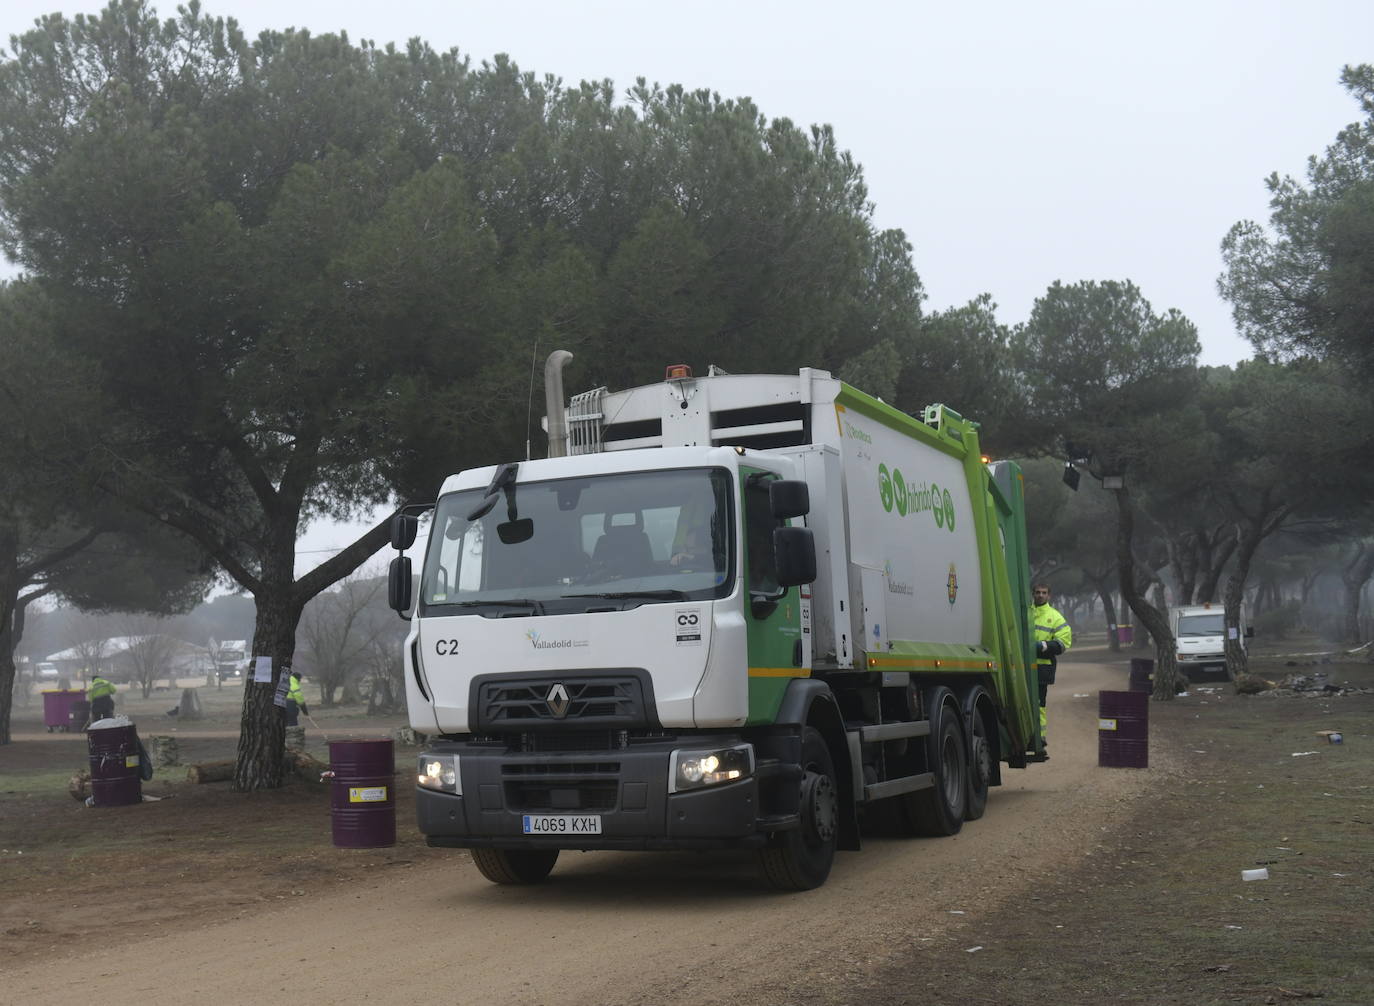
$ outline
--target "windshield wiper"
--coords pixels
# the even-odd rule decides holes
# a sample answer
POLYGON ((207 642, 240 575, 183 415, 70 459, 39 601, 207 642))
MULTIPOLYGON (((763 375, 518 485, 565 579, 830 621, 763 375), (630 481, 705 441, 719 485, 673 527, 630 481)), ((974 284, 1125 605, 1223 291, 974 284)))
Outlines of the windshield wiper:
POLYGON ((532 613, 539 615, 545 614, 542 602, 538 599, 516 598, 508 599, 479 599, 456 602, 456 606, 463 607, 521 606, 529 608, 532 613))
POLYGON ((646 589, 644 590, 569 594, 561 595, 566 598, 586 598, 625 599, 645 597, 650 598, 672 599, 683 600, 687 599, 687 593, 677 589, 646 589))

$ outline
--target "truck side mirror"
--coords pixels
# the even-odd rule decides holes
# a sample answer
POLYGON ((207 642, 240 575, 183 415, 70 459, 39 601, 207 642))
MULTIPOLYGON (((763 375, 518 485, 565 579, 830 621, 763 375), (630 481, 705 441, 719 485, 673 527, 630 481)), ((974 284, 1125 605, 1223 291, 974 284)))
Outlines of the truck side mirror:
POLYGON ((406 612, 410 609, 412 601, 412 565, 409 557, 401 555, 392 559, 389 567, 388 590, 388 605, 399 613, 403 619, 408 619, 406 612))
POLYGON ((415 543, 418 531, 418 517, 410 514, 397 512, 391 519, 391 542, 393 549, 401 552, 415 543))
POLYGON ((817 559, 813 533, 809 528, 784 526, 775 528, 773 532, 773 545, 777 577, 780 586, 788 587, 815 582, 817 575, 817 559))
POLYGON ((804 516, 808 514, 810 509, 808 484, 799 480, 774 480, 769 482, 769 499, 771 512, 774 517, 783 520, 804 516))

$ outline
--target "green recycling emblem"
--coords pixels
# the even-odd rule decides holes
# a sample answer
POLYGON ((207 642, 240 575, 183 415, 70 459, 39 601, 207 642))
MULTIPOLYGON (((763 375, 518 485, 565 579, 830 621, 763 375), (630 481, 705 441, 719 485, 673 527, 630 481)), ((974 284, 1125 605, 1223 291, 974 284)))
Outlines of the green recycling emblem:
POLYGON ((900 516, 906 516, 908 509, 908 488, 905 480, 900 471, 894 468, 892 472, 892 478, 894 498, 894 504, 900 516))

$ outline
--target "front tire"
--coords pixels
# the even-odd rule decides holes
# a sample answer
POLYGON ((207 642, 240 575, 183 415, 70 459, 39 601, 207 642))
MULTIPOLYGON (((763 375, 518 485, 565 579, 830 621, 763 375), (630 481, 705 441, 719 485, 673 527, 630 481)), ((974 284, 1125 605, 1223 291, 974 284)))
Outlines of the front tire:
POLYGON ((776 833, 759 855, 765 880, 775 889, 794 891, 815 889, 825 882, 832 866, 837 843, 840 798, 832 758, 823 736, 814 727, 806 726, 802 736, 802 776, 799 826, 793 830, 776 833))
POLYGON ((524 849, 474 848, 470 850, 473 862, 484 877, 491 882, 504 885, 524 885, 538 883, 547 878, 558 858, 559 849, 524 849))

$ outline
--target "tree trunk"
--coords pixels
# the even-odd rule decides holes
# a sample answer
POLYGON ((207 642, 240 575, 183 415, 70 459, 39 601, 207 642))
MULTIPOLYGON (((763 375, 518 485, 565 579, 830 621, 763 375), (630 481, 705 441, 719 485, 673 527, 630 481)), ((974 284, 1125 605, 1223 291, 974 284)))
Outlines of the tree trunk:
POLYGON ((1365 585, 1374 574, 1374 542, 1361 542, 1359 550, 1350 562, 1346 563, 1342 570, 1342 581, 1344 588, 1344 597, 1342 627, 1342 641, 1353 645, 1360 643, 1360 622, 1359 617, 1361 598, 1365 585))
POLYGON ((284 710, 274 704, 278 681, 294 655, 296 629, 304 606, 294 600, 289 575, 284 586, 274 590, 266 587, 255 595, 256 615, 252 666, 245 681, 240 733, 233 779, 236 791, 253 791, 280 787, 283 779, 284 725, 284 710), (271 657, 271 681, 256 682, 255 667, 259 657, 271 657))
POLYGON ((1235 553, 1236 562, 1227 581, 1223 597, 1226 636, 1224 642, 1227 675, 1232 681, 1248 672, 1248 658, 1239 633, 1239 615, 1244 599, 1245 583, 1252 559, 1264 536, 1262 521, 1245 523, 1238 526, 1238 541, 1235 553))
POLYGON ((1136 582, 1134 556, 1132 547, 1134 515, 1128 489, 1113 490, 1116 497, 1118 516, 1117 552, 1120 589, 1123 599, 1149 634, 1155 646, 1154 700, 1167 701, 1174 699, 1177 676, 1177 656, 1175 642, 1166 616, 1147 601, 1136 582))
POLYGON ((1104 618, 1108 633, 1108 645, 1111 652, 1116 653, 1120 651, 1120 643, 1115 602, 1110 588, 1104 580, 1093 579, 1093 584, 1103 605, 1104 618))
POLYGON ((1221 576, 1235 549, 1235 538, 1233 534, 1223 543, 1210 538, 1206 552, 1206 559, 1203 564, 1205 573, 1201 578, 1193 602, 1199 604, 1216 600, 1221 576))
POLYGON ((23 587, 18 566, 18 534, 11 525, 0 525, 0 746, 11 743, 10 727, 16 674, 13 654, 18 641, 16 634, 16 620, 19 594, 23 587))
POLYGON ((14 692, 16 684, 16 669, 13 657, 14 648, 16 644, 13 629, 14 608, 13 597, 0 585, 4 596, 0 596, 0 745, 8 745, 11 741, 11 720, 14 692))

